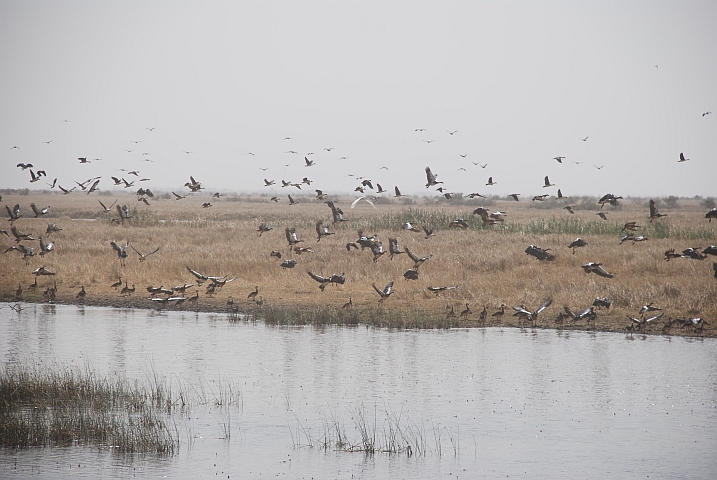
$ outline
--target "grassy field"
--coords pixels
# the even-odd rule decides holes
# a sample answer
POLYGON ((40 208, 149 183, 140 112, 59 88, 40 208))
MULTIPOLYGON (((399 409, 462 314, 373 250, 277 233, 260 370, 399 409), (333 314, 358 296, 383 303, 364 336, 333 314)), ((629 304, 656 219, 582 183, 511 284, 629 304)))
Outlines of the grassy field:
MULTIPOLYGON (((543 202, 484 199, 438 202, 434 200, 382 200, 375 209, 362 201, 352 210, 349 197, 334 199, 348 221, 333 226, 329 206, 311 197, 294 196, 301 203, 291 206, 283 195, 278 204, 263 196, 196 196, 177 201, 156 196, 148 207, 131 195, 60 195, 40 192, 23 195, 3 192, 2 205, 20 204, 23 217, 13 223, 20 232, 42 237, 49 222, 63 229, 49 236, 56 248, 44 257, 34 256, 27 266, 17 250, 0 256, 0 300, 44 302, 43 291, 57 283, 56 302, 153 308, 176 308, 224 311, 231 300, 235 311, 250 313, 265 321, 281 323, 360 323, 401 328, 436 328, 491 325, 530 326, 530 322, 513 317, 513 306, 525 305, 531 312, 550 298, 554 303, 536 318, 538 327, 573 328, 621 331, 632 322, 627 316, 638 317, 641 307, 651 303, 665 310, 664 317, 646 326, 646 333, 661 333, 668 319, 700 317, 706 320, 701 335, 714 336, 717 332, 717 288, 712 257, 702 260, 682 258, 665 261, 664 251, 703 247, 717 243, 717 223, 705 219, 706 208, 699 199, 682 199, 669 205, 658 200, 665 217, 649 222, 647 199, 625 199, 618 208, 605 205, 606 221, 596 215, 600 210, 595 199, 581 198, 543 202), (206 294, 206 284, 186 290, 186 298, 199 293, 197 304, 152 302, 146 288, 197 283, 186 266, 206 275, 236 277, 211 297, 206 294), (405 253, 390 259, 388 252, 375 262, 369 249, 347 251, 346 244, 358 240, 358 228, 368 236, 376 234, 387 252, 389 237, 396 237, 402 250, 407 247, 418 256, 433 255, 420 267, 418 280, 404 280, 403 274, 414 265, 405 253), (590 306, 596 297, 609 297, 613 307, 599 310, 595 323, 565 321, 561 326, 553 321, 565 306, 579 312, 590 306), (480 205, 507 213, 505 223, 484 227, 472 211, 480 205), (131 247, 124 267, 109 242, 128 242, 143 254, 161 248, 142 263, 131 247), (623 225, 634 220, 643 227, 634 233, 648 237, 648 241, 619 243, 623 225), (307 270, 325 276, 345 272, 345 285, 329 285, 322 292, 307 270), (118 225, 118 212, 103 213, 97 199, 109 206, 115 200, 129 207, 133 217, 118 225), (299 254, 290 251, 283 229, 294 226, 302 245, 315 252, 299 254), (530 244, 549 249, 556 260, 545 263, 524 253, 530 244), (589 262, 599 262, 615 277, 607 278, 585 273, 580 266, 589 262), (401 229, 404 222, 433 227, 435 237, 401 229), (390 281, 395 282, 392 295, 381 304, 372 284, 382 289, 390 281), (120 289, 110 286, 120 278, 137 289, 131 296, 120 296, 120 289), (334 234, 316 241, 315 223, 321 218, 334 234), (34 269, 43 265, 57 275, 38 277, 38 287, 31 289, 34 269), (50 214, 32 219, 31 202, 41 208, 50 204, 50 214), (433 295, 426 287, 459 285, 447 294, 433 295), (588 243, 574 253, 567 246, 578 236, 588 243), (465 218, 468 229, 449 228, 450 221, 465 218), (262 306, 246 298, 258 285, 262 306), (298 262, 294 269, 283 269, 278 265, 287 258, 298 262), (503 319, 490 316, 503 304, 507 305, 503 319), (273 229, 259 236, 258 227, 264 221, 273 229), (478 319, 484 306, 489 314, 485 323, 478 319), (83 285, 87 292, 84 300, 75 297, 83 285), (575 205, 574 216, 562 208, 566 204, 575 205), (282 260, 269 255, 273 250, 282 253, 282 260), (468 303, 471 312, 460 316, 468 303), (351 298, 352 308, 342 308, 351 298), (19 285, 24 293, 15 298, 19 285), (446 317, 453 307, 455 318, 446 317), (202 208, 210 200, 213 207, 202 208)), ((664 333, 694 336, 694 329, 674 325, 664 333)), ((0 247, 4 251, 16 242, 11 236, 0 235, 0 247)), ((39 241, 22 241, 39 253, 39 241)), ((10 233, 10 221, 2 227, 10 233)))

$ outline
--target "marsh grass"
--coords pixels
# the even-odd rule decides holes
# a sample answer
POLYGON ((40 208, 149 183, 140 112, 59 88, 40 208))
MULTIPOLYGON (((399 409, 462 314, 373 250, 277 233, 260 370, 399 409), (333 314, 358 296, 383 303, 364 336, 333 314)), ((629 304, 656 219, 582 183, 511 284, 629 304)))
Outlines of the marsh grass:
POLYGON ((319 426, 313 427, 304 424, 297 418, 295 427, 290 430, 294 448, 313 448, 325 451, 358 452, 366 455, 385 454, 393 455, 404 454, 408 456, 426 456, 430 454, 442 455, 445 433, 456 457, 460 450, 460 438, 458 430, 454 431, 445 426, 432 423, 429 428, 423 423, 417 423, 406 416, 403 410, 396 412, 386 406, 380 410, 376 404, 371 412, 363 403, 346 411, 347 420, 334 409, 325 412, 319 426))
POLYGON ((5 366, 0 374, 0 437, 4 447, 66 446, 94 444, 111 448, 124 453, 149 453, 173 455, 178 447, 178 436, 172 421, 152 406, 149 392, 137 384, 124 379, 98 376, 90 370, 63 368, 53 370, 38 366, 29 367, 5 366))
MULTIPOLYGON (((237 384, 220 379, 208 381, 202 379, 196 384, 189 384, 175 378, 171 379, 150 368, 143 383, 112 375, 102 377, 88 368, 36 365, 5 365, 0 372, 0 437, 3 447, 23 448, 49 446, 94 445, 124 453, 150 453, 170 456, 178 452, 180 438, 173 415, 182 413, 199 405, 214 407, 213 416, 224 439, 231 438, 231 409, 243 410, 243 397, 237 384)), ((187 440, 192 441, 189 434, 187 440)))
MULTIPOLYGON (((4 198, 26 210, 29 203, 50 204, 57 217, 51 220, 64 230, 51 236, 56 250, 43 258, 33 257, 27 267, 15 251, 0 257, 0 299, 13 300, 19 283, 26 289, 20 300, 43 302, 42 290, 58 282, 57 302, 73 302, 81 284, 87 289, 86 305, 153 307, 144 288, 149 285, 168 287, 196 282, 186 267, 211 275, 238 277, 209 298, 203 285, 197 305, 186 303, 179 308, 226 312, 226 299, 232 295, 236 313, 231 320, 252 319, 278 325, 366 324, 390 328, 449 328, 459 326, 484 326, 476 319, 483 306, 492 314, 503 302, 510 307, 524 304, 533 309, 551 297, 554 304, 539 318, 538 326, 553 326, 552 319, 563 306, 583 310, 598 296, 612 299, 613 309, 599 312, 597 328, 616 331, 624 328, 627 317, 651 301, 666 309, 666 316, 701 316, 709 320, 717 317, 717 281, 713 279, 712 260, 664 259, 664 251, 717 244, 717 222, 708 223, 699 200, 680 199, 679 209, 670 210, 668 216, 650 223, 644 199, 626 199, 618 210, 606 205, 607 221, 597 218, 595 199, 583 199, 586 208, 571 215, 561 209, 533 209, 529 202, 493 199, 494 208, 508 213, 505 223, 483 228, 478 217, 472 214, 475 205, 425 205, 417 198, 410 206, 388 199, 376 209, 362 202, 350 210, 350 198, 335 198, 347 221, 331 226, 330 209, 322 202, 312 201, 289 207, 261 197, 240 196, 238 201, 218 201, 208 210, 200 206, 208 197, 155 201, 147 208, 132 196, 118 197, 118 203, 131 205, 133 217, 123 225, 110 224, 113 214, 103 214, 98 204, 94 221, 76 220, 75 212, 88 210, 96 199, 77 196, 42 196, 42 202, 33 195, 4 198), (389 237, 397 237, 401 246, 421 256, 433 255, 421 268, 419 280, 405 281, 402 276, 413 264, 404 253, 391 260, 387 253, 374 264, 370 251, 346 250, 346 242, 356 242, 359 228, 367 235, 377 234, 386 249, 389 237), (161 251, 141 263, 132 250, 124 267, 108 243, 128 241, 144 254, 159 246, 161 251), (624 223, 637 220, 648 242, 618 244, 624 223), (329 286, 322 292, 306 271, 324 275, 345 272, 346 284, 329 286), (288 249, 283 228, 295 226, 302 245, 316 251, 298 255, 288 249), (557 256, 554 262, 541 262, 523 253, 530 243, 549 249, 557 256), (579 265, 600 261, 615 278, 607 279, 585 274, 579 265), (136 293, 125 299, 109 286, 119 278, 138 288, 136 293), (39 278, 37 291, 26 290, 34 280, 30 272, 42 264, 58 275, 39 278), (371 283, 382 287, 393 280, 395 292, 380 305, 371 283), (298 261, 296 268, 283 270, 269 252, 275 250, 298 261), (400 228, 406 222, 430 225, 437 234, 433 237, 400 228), (315 223, 321 218, 335 234, 316 242, 315 223), (458 285, 457 290, 436 296, 427 292, 427 286, 458 285), (452 306, 459 313, 468 302, 473 313, 459 320, 445 316, 452 306), (260 309, 245 298, 258 284, 264 304, 260 309), (573 253, 566 246, 578 235, 589 244, 573 253), (463 217, 470 226, 465 230, 449 229, 449 222, 463 217), (265 221, 273 230, 259 236, 256 226, 265 221), (340 308, 352 297, 353 309, 340 308)), ((39 236, 47 225, 46 219, 22 218, 16 224, 19 230, 39 236)), ((0 234, 0 248, 5 249, 15 242, 0 234)), ((713 335, 715 322, 709 322, 702 334, 713 335)), ((196 286, 185 294, 194 296, 196 286)))

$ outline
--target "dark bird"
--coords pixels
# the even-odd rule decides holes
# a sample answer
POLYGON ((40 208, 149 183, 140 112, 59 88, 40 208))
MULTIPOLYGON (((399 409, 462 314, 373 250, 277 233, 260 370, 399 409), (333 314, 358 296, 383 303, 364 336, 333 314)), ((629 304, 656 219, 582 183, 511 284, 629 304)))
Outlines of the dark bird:
POLYGON ((437 180, 437 175, 434 175, 431 170, 430 167, 425 167, 426 177, 427 175, 427 181, 426 188, 437 185, 444 182, 438 181, 437 180))
POLYGON ((650 199, 649 204, 650 213, 650 217, 649 218, 651 223, 654 219, 656 219, 665 216, 667 216, 667 214, 660 214, 656 205, 655 201, 652 199, 650 199))
POLYGON ((34 168, 33 164, 27 163, 19 163, 15 166, 22 169, 21 170, 23 171, 29 168, 34 168))
POLYGON ((30 204, 32 210, 33 210, 35 218, 45 215, 49 213, 50 207, 48 206, 44 208, 40 209, 36 208, 38 207, 33 203, 30 204))
POLYGON ((300 202, 295 201, 291 196, 292 195, 287 195, 287 196, 289 200, 289 204, 290 206, 298 204, 300 202))
POLYGON ((641 226, 636 224, 638 223, 633 221, 634 222, 629 222, 624 224, 622 231, 628 230, 631 231, 635 231, 642 227, 641 226))
POLYGON ((338 207, 336 207, 333 201, 330 200, 325 202, 329 207, 332 211, 333 223, 335 226, 336 224, 347 220, 343 219, 343 211, 338 207))
POLYGON ((62 191, 64 195, 66 195, 70 193, 76 189, 76 187, 72 187, 71 189, 66 189, 64 188, 60 185, 58 185, 58 188, 62 191))
POLYGON ((585 142, 589 137, 587 136, 583 138, 580 139, 585 142))
POLYGON ((52 223, 53 224, 48 224, 46 231, 46 233, 48 237, 53 233, 57 232, 62 231, 62 228, 59 228, 56 224, 52 223))
POLYGON ((405 280, 416 280, 419 278, 419 274, 418 270, 412 269, 408 269, 403 275, 405 280))
POLYGON ((395 196, 396 198, 405 196, 402 194, 397 186, 394 187, 395 191, 395 196))
POLYGON ((493 176, 489 177, 488 182, 486 184, 487 186, 491 186, 497 184, 497 182, 494 182, 492 177, 493 176))
POLYGON ((186 198, 186 196, 176 194, 173 190, 172 193, 175 197, 176 200, 180 200, 186 198))
POLYGON ((533 196, 532 201, 544 201, 551 195, 547 194, 541 194, 543 195, 539 195, 533 196))
POLYGON ((405 251, 409 257, 414 263, 413 269, 417 269, 424 263, 428 260, 432 258, 432 254, 427 256, 421 257, 418 256, 413 253, 406 247, 405 251))
POLYGON ((45 242, 42 237, 39 237, 40 250, 39 255, 43 258, 45 254, 49 253, 54 250, 54 242, 45 242))
POLYGON ((378 187, 376 194, 384 193, 387 191, 383 189, 381 185, 377 183, 377 187, 378 187))
POLYGON ((558 156, 553 158, 557 161, 559 162, 557 163, 562 163, 562 160, 566 158, 567 157, 562 156, 558 156))
POLYGON ((575 254, 576 248, 580 248, 585 246, 588 244, 580 238, 578 237, 572 242, 571 243, 568 247, 573 249, 573 254, 575 254))
POLYGON ((549 178, 550 177, 546 175, 544 179, 544 184, 543 188, 547 187, 551 187, 556 185, 550 183, 549 178))
POLYGON ((597 296, 592 305, 593 306, 597 308, 605 308, 609 310, 611 306, 611 301, 606 297, 601 298, 597 296))
POLYGON ((588 263, 580 266, 582 267, 586 273, 595 273, 600 276, 607 278, 613 278, 614 275, 609 273, 603 268, 601 263, 590 262, 588 263))
POLYGON ((704 116, 712 114, 712 112, 710 111, 706 111, 708 112, 704 112, 702 115, 704 118, 704 116))
POLYGON ((538 246, 530 245, 526 248, 525 253, 534 257, 541 261, 553 261, 555 258, 555 256, 547 252, 551 249, 544 249, 538 246))
POLYGON ((98 185, 100 182, 99 178, 98 180, 95 180, 93 184, 91 186, 86 193, 89 195, 89 194, 94 192, 95 191, 100 189, 98 189, 98 185))
POLYGON ((379 304, 383 303, 383 301, 391 295, 393 291, 393 288, 394 282, 389 282, 383 290, 381 290, 377 287, 376 287, 375 283, 373 284, 372 285, 374 289, 380 296, 379 304))
POLYGON ((468 224, 464 219, 460 218, 453 221, 449 223, 449 228, 460 228, 467 229, 469 225, 468 224))
POLYGON ((297 238, 296 232, 294 227, 291 228, 287 227, 285 229, 285 233, 288 243, 289 247, 291 247, 303 241, 297 238))
POLYGON ((352 301, 352 297, 350 297, 349 302, 345 303, 342 307, 342 309, 348 309, 352 307, 353 305, 352 301))
POLYGON ((127 251, 127 247, 130 245, 128 240, 123 248, 115 242, 111 240, 110 244, 117 253, 121 266, 125 266, 125 261, 128 256, 127 251))
POLYGON ((452 131, 446 130, 451 136, 458 132, 456 129, 456 131, 452 131))
POLYGON ((147 254, 143 254, 136 249, 132 244, 131 247, 139 256, 139 260, 140 262, 144 262, 147 258, 147 257, 156 253, 159 251, 160 247, 158 247, 154 250, 151 252, 147 254))
POLYGON ((573 206, 568 205, 562 208, 566 210, 571 214, 575 214, 574 209, 573 211, 573 206))
POLYGON ((297 265, 297 261, 292 259, 286 259, 288 260, 284 260, 280 265, 283 269, 289 268, 293 268, 297 265))
POLYGON ((679 157, 681 158, 678 161, 678 163, 685 162, 691 159, 687 158, 685 158, 684 153, 681 152, 679 157))
POLYGON ((103 202, 102 204, 102 200, 96 200, 101 203, 99 204, 102 205, 102 209, 104 210, 104 213, 109 213, 115 205, 116 202, 117 204, 117 200, 115 200, 108 208, 103 202))
POLYGON ((78 162, 82 164, 91 163, 86 157, 78 157, 78 162))
POLYGON ((607 212, 597 212, 596 215, 597 215, 604 220, 607 220, 607 212))
POLYGON ((206 202, 202 204, 202 207, 205 208, 209 208, 213 206, 210 202, 206 202))
POLYGON ((600 170, 605 167, 603 166, 605 165, 601 166, 600 166, 594 165, 595 168, 599 170, 600 170))
POLYGON ((9 206, 5 206, 9 217, 7 221, 10 221, 12 226, 14 221, 15 221, 22 217, 19 204, 17 204, 13 207, 12 211, 9 206))
POLYGON ((281 252, 275 250, 270 253, 271 258, 272 257, 275 257, 279 259, 283 258, 281 252))
POLYGON ((305 156, 305 167, 315 166, 315 162, 313 160, 309 160, 308 157, 305 156))
POLYGON ((432 286, 427 287, 428 290, 433 293, 437 296, 441 293, 444 293, 448 291, 454 290, 458 288, 458 285, 454 285, 452 286, 448 286, 430 287, 432 286))
POLYGON ((329 230, 327 226, 323 225, 323 220, 319 220, 316 224, 316 231, 318 236, 317 241, 318 242, 320 241, 322 237, 325 237, 330 235, 334 235, 334 232, 329 232, 329 230))
POLYGON ((561 189, 558 189, 557 194, 557 200, 563 200, 561 199, 565 198, 562 194, 561 189))
POLYGON ((32 241, 36 239, 30 234, 23 233, 19 232, 15 226, 11 226, 11 232, 15 238, 16 243, 18 243, 22 241, 32 241))
POLYGON ((519 201, 518 196, 522 195, 521 194, 517 194, 513 193, 515 194, 510 194, 509 197, 512 197, 515 202, 519 201))
POLYGON ((433 234, 433 230, 430 226, 422 225, 422 228, 426 236, 425 235, 425 239, 427 239, 432 236, 435 236, 434 232, 433 234))
POLYGON ((394 255, 399 255, 405 253, 405 251, 401 251, 398 244, 398 240, 395 238, 389 238, 389 252, 391 261, 394 255))
POLYGON ((269 227, 267 223, 265 222, 263 222, 258 228, 259 235, 261 238, 262 233, 272 230, 272 227, 269 227))
POLYGON ((709 221, 710 223, 712 219, 717 219, 717 208, 712 208, 710 211, 705 214, 705 218, 709 219, 709 221))
POLYGON ((709 245, 709 246, 703 249, 702 252, 703 254, 708 255, 712 255, 717 256, 717 247, 714 245, 709 245))
POLYGON ((227 278, 224 276, 220 277, 214 276, 207 276, 196 271, 186 266, 187 270, 194 275, 197 279, 197 284, 200 285, 210 279, 213 283, 216 281, 221 281, 227 278))

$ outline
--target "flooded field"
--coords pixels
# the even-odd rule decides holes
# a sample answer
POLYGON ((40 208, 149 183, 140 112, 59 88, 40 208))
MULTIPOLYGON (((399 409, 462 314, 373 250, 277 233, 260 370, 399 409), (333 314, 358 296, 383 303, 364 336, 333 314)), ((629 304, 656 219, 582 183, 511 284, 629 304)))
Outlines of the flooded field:
POLYGON ((171 416, 179 439, 179 451, 175 456, 120 455, 110 446, 83 446, 0 450, 0 475, 4 478, 124 478, 131 475, 148 478, 255 478, 272 476, 290 478, 713 478, 717 468, 717 341, 710 339, 502 328, 404 331, 359 327, 271 327, 262 323, 230 322, 227 315, 26 304, 19 314, 4 303, 0 309, 0 358, 4 367, 32 364, 88 367, 102 375, 118 375, 149 384, 162 382, 195 398, 192 406, 171 416))

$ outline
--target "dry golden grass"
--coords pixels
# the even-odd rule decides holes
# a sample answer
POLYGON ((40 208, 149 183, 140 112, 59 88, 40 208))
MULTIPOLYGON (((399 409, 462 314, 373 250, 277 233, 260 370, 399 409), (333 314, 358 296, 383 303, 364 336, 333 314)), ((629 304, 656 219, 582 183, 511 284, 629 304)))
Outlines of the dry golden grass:
MULTIPOLYGON (((200 207, 209 197, 186 198, 180 201, 155 199, 149 207, 137 202, 135 196, 38 195, 4 195, 4 205, 19 203, 25 216, 14 223, 20 231, 39 236, 52 221, 64 230, 51 236, 57 248, 43 259, 36 255, 27 267, 17 251, 1 256, 0 299, 13 300, 19 283, 24 288, 23 300, 42 301, 42 291, 56 280, 58 287, 57 301, 73 302, 82 284, 87 290, 86 304, 153 306, 145 289, 148 285, 169 287, 195 282, 186 266, 208 275, 237 276, 211 299, 200 289, 199 309, 223 310, 230 295, 241 311, 255 311, 255 305, 245 299, 256 285, 264 302, 261 315, 268 320, 372 324, 411 327, 478 326, 478 316, 484 305, 491 314, 502 304, 535 308, 550 298, 554 304, 539 316, 538 325, 552 327, 555 316, 565 306, 582 311, 598 296, 612 299, 613 308, 600 311, 596 326, 602 330, 622 330, 643 305, 653 302, 666 310, 665 318, 705 317, 704 335, 714 335, 717 315, 717 279, 713 278, 712 257, 702 261, 686 259, 664 260, 664 252, 671 248, 704 247, 717 242, 717 222, 708 223, 704 216, 706 209, 695 200, 681 200, 679 209, 660 209, 669 215, 650 224, 645 200, 625 200, 619 210, 607 206, 608 221, 597 218, 595 210, 578 210, 571 216, 558 204, 553 208, 538 208, 533 202, 493 201, 489 209, 508 212, 506 224, 481 229, 479 218, 471 213, 480 202, 402 205, 398 203, 380 204, 376 210, 362 202, 352 211, 348 197, 337 200, 348 221, 330 229, 337 233, 316 243, 315 222, 320 219, 331 226, 331 210, 323 203, 304 196, 299 205, 289 207, 284 196, 280 205, 262 197, 224 197, 207 209, 200 207), (388 252, 374 264, 370 250, 346 252, 345 243, 356 241, 358 227, 369 235, 376 233, 388 251, 388 237, 398 237, 400 246, 420 255, 434 255, 421 267, 418 281, 405 281, 402 274, 413 265, 404 253, 390 261, 388 252), (123 268, 109 242, 123 243, 127 240, 144 254, 159 246, 161 250, 141 264, 132 250, 123 268), (116 213, 103 214, 97 199, 108 205, 116 198, 134 210, 133 217, 123 225, 110 224, 116 213), (631 220, 644 226, 638 233, 649 237, 648 242, 618 244, 621 226, 631 220), (302 245, 316 249, 316 253, 290 254, 283 228, 295 226, 302 245), (325 275, 346 272, 345 286, 330 285, 322 293, 307 271, 325 275), (530 243, 549 249, 557 256, 553 262, 541 262, 523 252, 530 243), (418 225, 429 221, 437 234, 431 238, 399 228, 406 220, 418 225), (611 279, 585 274, 579 266, 591 261, 600 263, 616 277, 611 279), (109 286, 120 277, 138 288, 132 299, 125 299, 109 286), (33 282, 32 270, 42 264, 58 275, 39 279, 40 286, 34 294, 26 288, 33 282), (380 307, 372 283, 381 287, 394 280, 394 292, 380 307), (50 218, 31 219, 31 203, 52 206, 50 218), (281 269, 272 249, 298 261, 295 269, 281 269), (426 287, 459 284, 459 288, 445 295, 433 295, 426 287), (448 230, 448 221, 463 217, 471 224, 468 230, 448 230), (469 302, 473 314, 463 318, 445 319, 451 305, 458 315, 469 302), (589 244, 573 255, 567 245, 578 235, 589 244), (257 227, 265 221, 274 229, 259 237, 257 227), (353 309, 340 309, 352 297, 353 309)), ((519 325, 510 308, 500 324, 519 325)), ((0 246, 5 251, 15 240, 1 235, 0 246)), ((672 333, 691 334, 691 330, 677 328, 672 333)), ((664 321, 647 331, 659 333, 664 321)), ((38 242, 24 242, 38 251, 38 242)))

